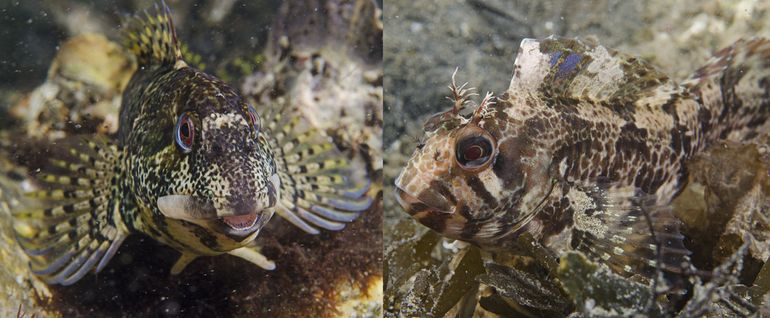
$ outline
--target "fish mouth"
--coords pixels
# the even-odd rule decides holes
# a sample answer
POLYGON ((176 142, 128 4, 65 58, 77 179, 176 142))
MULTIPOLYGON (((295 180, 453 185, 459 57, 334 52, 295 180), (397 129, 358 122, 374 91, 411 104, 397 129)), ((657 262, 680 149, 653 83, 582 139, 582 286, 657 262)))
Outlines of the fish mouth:
MULTIPOLYGON (((469 225, 479 226, 488 222, 495 216, 491 214, 486 218, 469 219, 462 212, 458 213, 461 203, 453 205, 445 205, 448 199, 436 191, 424 191, 416 196, 400 187, 397 182, 396 189, 396 199, 403 209, 419 222, 449 238, 458 239, 467 241, 471 238, 464 236, 464 229, 469 225)), ((528 212, 507 224, 508 230, 494 233, 490 233, 478 236, 473 241, 497 239, 517 232, 526 225, 540 212, 551 195, 556 184, 552 181, 546 192, 528 212)))
MULTIPOLYGON (((468 240, 468 238, 462 237, 462 230, 469 221, 464 217, 454 212, 458 211, 456 206, 450 206, 445 209, 439 208, 424 201, 401 188, 396 187, 396 198, 398 202, 406 212, 410 214, 416 221, 448 238, 464 240, 468 240)), ((430 196, 429 199, 437 199, 437 196, 430 196)))
MULTIPOLYGON (((274 207, 261 205, 257 202, 242 201, 234 208, 216 209, 210 201, 191 195, 175 194, 158 197, 157 206, 161 213, 168 218, 188 221, 203 227, 210 228, 235 236, 244 236, 256 233, 269 221, 274 213, 274 207)), ((274 174, 268 179, 273 188, 267 192, 277 192, 281 184, 278 174, 274 174)), ((271 204, 274 199, 270 198, 271 204)))
POLYGON ((243 236, 248 235, 256 231, 259 231, 266 222, 272 216, 272 212, 267 213, 263 209, 262 211, 254 212, 247 214, 228 216, 218 218, 219 221, 227 226, 226 231, 227 233, 238 236, 243 236))
POLYGON ((260 229, 272 215, 272 212, 265 209, 256 208, 244 213, 240 211, 235 211, 230 209, 222 211, 217 211, 212 204, 191 195, 167 195, 159 198, 157 202, 157 206, 161 213, 168 218, 187 221, 204 227, 211 228, 213 223, 218 223, 218 229, 229 234, 240 236, 248 235, 260 229))
POLYGON ((427 204, 415 196, 400 188, 401 187, 396 187, 396 197, 397 201, 406 212, 413 216, 419 213, 424 212, 430 212, 444 214, 453 214, 455 211, 454 207, 450 207, 449 209, 440 209, 433 206, 427 204))
POLYGON ((248 214, 220 217, 221 221, 231 227, 232 229, 241 231, 246 230, 254 226, 259 218, 258 212, 248 214))

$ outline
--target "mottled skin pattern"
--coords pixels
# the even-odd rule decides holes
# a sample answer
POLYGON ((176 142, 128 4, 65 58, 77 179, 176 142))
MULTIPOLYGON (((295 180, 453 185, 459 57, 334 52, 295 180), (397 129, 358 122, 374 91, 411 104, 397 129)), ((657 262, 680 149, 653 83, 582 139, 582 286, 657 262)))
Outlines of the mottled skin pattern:
MULTIPOLYGON (((233 210, 235 214, 248 214, 276 204, 276 191, 267 179, 276 173, 275 163, 264 136, 258 138, 248 120, 246 103, 234 90, 216 78, 189 67, 162 66, 155 69, 138 70, 125 91, 125 103, 121 113, 121 125, 118 135, 118 145, 131 156, 126 156, 125 186, 132 195, 123 198, 138 208, 123 215, 129 226, 151 235, 180 250, 191 250, 203 255, 226 252, 243 245, 244 236, 227 235, 227 225, 211 220, 223 230, 210 232, 203 238, 196 230, 198 226, 184 221, 165 218, 156 205, 160 196, 171 194, 189 194, 206 201, 218 211, 233 210), (179 116, 185 112, 192 115, 200 142, 189 155, 177 150, 172 132, 179 116), (170 233, 169 227, 181 230, 170 233), (153 222, 142 221, 152 218, 153 222)), ((259 219, 264 224, 271 217, 270 213, 259 219)))
POLYGON ((48 187, 29 195, 52 202, 38 210, 15 211, 15 230, 20 244, 30 257, 32 270, 47 282, 68 285, 76 282, 94 268, 96 273, 105 267, 128 234, 140 232, 178 250, 182 255, 170 271, 178 274, 196 257, 229 253, 270 271, 276 266, 250 245, 275 212, 307 233, 318 234, 320 229, 339 231, 371 205, 372 199, 367 196, 368 181, 362 186, 357 175, 323 133, 303 126, 299 118, 284 115, 281 105, 252 105, 224 82, 184 63, 168 9, 157 5, 155 10, 127 22, 126 45, 136 57, 139 67, 129 82, 122 99, 119 128, 115 144, 100 139, 88 139, 70 148, 70 158, 53 158, 54 172, 37 177, 48 187), (259 114, 269 114, 263 124, 259 114))
POLYGON ((492 250, 518 250, 516 238, 526 232, 557 255, 572 249, 580 250, 609 264, 615 271, 648 276, 659 259, 667 270, 677 272, 689 253, 683 245, 677 221, 665 207, 683 186, 687 179, 686 161, 718 139, 746 141, 770 130, 768 97, 770 41, 762 39, 742 41, 716 54, 713 60, 680 85, 641 60, 598 46, 588 46, 573 39, 523 40, 514 67, 514 75, 508 90, 496 98, 489 96, 470 114, 464 114, 463 106, 468 103, 468 93, 452 85, 456 107, 430 119, 426 125, 426 135, 396 182, 401 205, 421 223, 449 237, 471 242, 492 250), (479 135, 493 145, 488 160, 478 167, 468 168, 459 163, 462 141, 479 135), (661 256, 655 254, 657 246, 662 246, 661 256))

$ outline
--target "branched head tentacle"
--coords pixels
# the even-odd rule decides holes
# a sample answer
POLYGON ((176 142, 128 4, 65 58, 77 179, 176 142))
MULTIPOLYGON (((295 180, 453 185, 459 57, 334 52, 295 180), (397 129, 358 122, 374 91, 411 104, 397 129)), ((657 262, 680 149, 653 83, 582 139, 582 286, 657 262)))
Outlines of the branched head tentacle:
POLYGON ((454 104, 451 112, 454 114, 458 114, 470 101, 470 96, 479 95, 475 91, 475 87, 465 87, 468 85, 468 81, 464 83, 458 87, 456 83, 455 77, 457 72, 459 68, 456 68, 453 73, 451 80, 451 84, 448 86, 453 96, 447 96, 447 99, 454 102, 454 104))
POLYGON ((474 111, 472 119, 473 123, 478 123, 482 119, 487 107, 496 104, 496 98, 492 92, 487 92, 481 102, 478 106, 474 111))

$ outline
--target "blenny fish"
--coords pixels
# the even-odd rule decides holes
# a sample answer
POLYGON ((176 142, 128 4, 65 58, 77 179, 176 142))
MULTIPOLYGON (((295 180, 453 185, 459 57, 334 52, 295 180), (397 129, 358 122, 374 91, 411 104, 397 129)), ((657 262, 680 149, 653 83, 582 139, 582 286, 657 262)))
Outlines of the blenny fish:
POLYGON ((526 233, 556 257, 570 251, 580 251, 598 263, 607 264, 615 273, 648 281, 658 271, 668 274, 685 273, 691 253, 684 245, 680 222, 672 213, 670 203, 688 181, 687 161, 719 140, 749 142, 770 130, 770 40, 759 38, 739 41, 719 52, 685 81, 678 84, 646 61, 604 47, 575 40, 550 37, 542 40, 526 39, 522 41, 513 68, 513 77, 506 92, 498 97, 488 93, 477 106, 470 98, 474 93, 464 85, 457 87, 452 77, 452 108, 429 118, 424 126, 424 137, 396 181, 397 198, 404 209, 422 224, 450 238, 470 242, 488 250, 525 251, 516 240, 526 233))
POLYGON ((68 285, 76 282, 90 271, 98 272, 106 266, 126 237, 134 233, 142 233, 181 252, 181 256, 171 270, 172 275, 180 272, 196 257, 228 254, 240 257, 270 271, 276 266, 251 244, 275 212, 308 233, 317 234, 320 229, 339 231, 371 205, 372 199, 366 195, 369 179, 353 170, 349 162, 323 132, 306 127, 288 104, 257 105, 217 78, 186 64, 168 8, 163 4, 129 19, 124 33, 125 47, 135 56, 138 66, 123 94, 117 135, 108 137, 87 137, 75 144, 59 158, 52 159, 53 173, 40 173, 37 178, 42 188, 28 195, 46 203, 39 208, 16 211, 14 227, 20 244, 29 256, 31 269, 47 282, 68 285))

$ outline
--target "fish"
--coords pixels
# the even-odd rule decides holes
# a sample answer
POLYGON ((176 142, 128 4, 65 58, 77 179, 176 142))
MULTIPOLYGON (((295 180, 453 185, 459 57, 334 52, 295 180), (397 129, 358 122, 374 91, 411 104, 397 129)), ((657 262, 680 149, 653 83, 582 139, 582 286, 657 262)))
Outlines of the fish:
POLYGON ((118 130, 114 136, 82 136, 75 141, 58 143, 61 154, 50 159, 50 167, 35 176, 41 188, 26 194, 40 206, 13 211, 14 229, 18 242, 29 257, 32 271, 49 284, 72 285, 88 273, 102 271, 129 235, 141 233, 180 252, 180 256, 171 269, 171 274, 178 274, 192 261, 201 256, 234 255, 266 270, 275 270, 276 264, 260 253, 254 242, 261 230, 275 213, 306 233, 319 234, 321 230, 340 231, 371 206, 373 200, 367 193, 371 183, 365 172, 353 168, 352 159, 344 155, 324 132, 308 127, 296 113, 290 101, 258 104, 216 77, 189 65, 185 60, 168 7, 162 3, 129 18, 123 31, 124 46, 135 58, 138 66, 123 93, 118 130))
POLYGON ((456 84, 454 72, 450 86, 450 109, 429 117, 423 126, 424 135, 395 182, 396 198, 403 209, 421 224, 448 238, 468 242, 485 250, 524 253, 528 249, 520 245, 528 240, 546 249, 555 259, 576 251, 624 276, 649 282, 661 272, 669 276, 691 273, 689 258, 693 254, 685 245, 681 221, 675 217, 670 203, 686 185, 688 178, 687 161, 722 140, 748 143, 770 131, 770 40, 762 38, 743 39, 720 51, 684 81, 678 82, 640 58, 577 39, 550 37, 543 39, 525 39, 520 43, 508 90, 498 96, 488 92, 479 103, 474 101, 475 90, 456 84))

